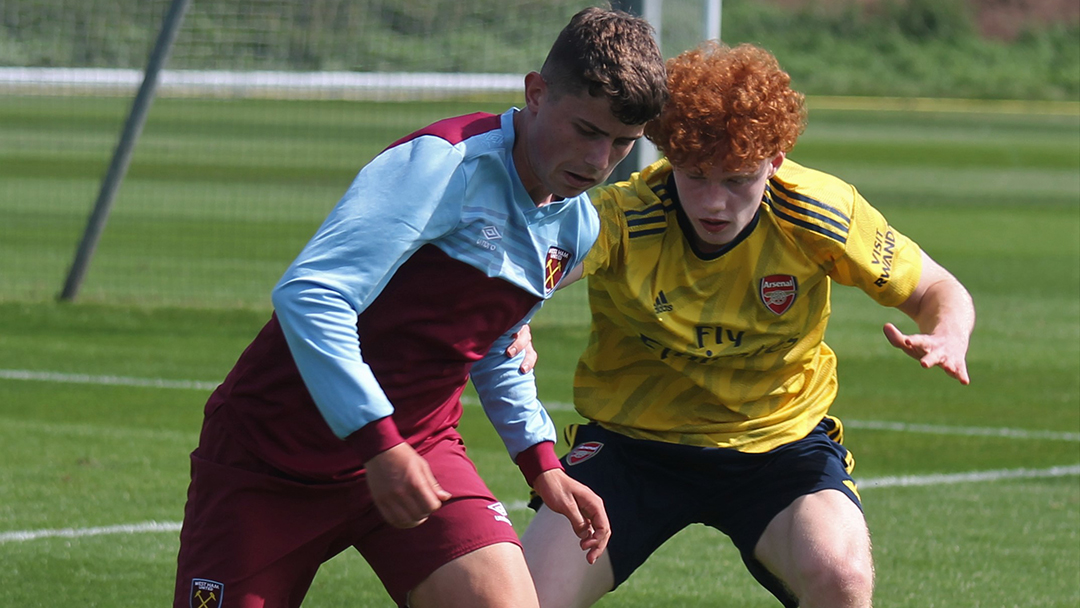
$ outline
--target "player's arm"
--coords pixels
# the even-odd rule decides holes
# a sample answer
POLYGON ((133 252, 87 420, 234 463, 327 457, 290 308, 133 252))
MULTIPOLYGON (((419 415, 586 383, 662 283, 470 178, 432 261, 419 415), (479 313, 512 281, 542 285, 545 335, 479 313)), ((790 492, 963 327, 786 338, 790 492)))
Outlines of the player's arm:
MULTIPOLYGON (((517 332, 512 335, 513 340, 505 352, 507 357, 514 358, 523 353, 519 370, 523 375, 533 370, 538 359, 538 355, 532 344, 530 326, 526 324, 517 332)), ((583 277, 583 264, 578 264, 565 274, 557 289, 561 289, 583 277)))
POLYGON ((395 411, 362 355, 356 317, 376 298, 395 271, 416 249, 456 225, 453 189, 461 188, 454 155, 446 153, 444 141, 421 137, 410 145, 388 150, 363 169, 347 192, 271 293, 274 308, 299 371, 322 416, 335 434, 353 448, 369 471, 368 479, 376 505, 391 525, 416 525, 447 496, 438 489, 423 459, 404 443, 390 415, 395 411), (426 146, 443 147, 432 154, 424 154, 426 146), (432 158, 434 162, 422 163, 415 159, 432 158))
POLYGON ((546 506, 568 519, 580 541, 579 545, 586 554, 587 563, 594 564, 606 549, 611 533, 610 526, 602 499, 589 488, 567 475, 562 468, 546 470, 534 480, 533 487, 546 506))
POLYGON ((554 425, 538 399, 534 375, 530 372, 522 373, 520 367, 525 352, 509 358, 505 353, 515 334, 520 335, 520 327, 506 334, 492 346, 487 355, 472 367, 471 377, 485 411, 504 443, 511 457, 520 468, 526 480, 552 510, 566 516, 581 540, 581 546, 590 562, 594 562, 605 549, 610 535, 610 527, 600 498, 588 488, 566 475, 554 451, 556 433, 554 425))
POLYGON ((890 343, 918 361, 925 368, 940 367, 950 376, 967 385, 970 381, 966 363, 966 356, 975 321, 975 309, 970 295, 964 287, 954 276, 923 252, 922 257, 922 270, 919 281, 913 293, 897 308, 916 321, 920 334, 905 335, 893 324, 886 324, 883 331, 890 343))

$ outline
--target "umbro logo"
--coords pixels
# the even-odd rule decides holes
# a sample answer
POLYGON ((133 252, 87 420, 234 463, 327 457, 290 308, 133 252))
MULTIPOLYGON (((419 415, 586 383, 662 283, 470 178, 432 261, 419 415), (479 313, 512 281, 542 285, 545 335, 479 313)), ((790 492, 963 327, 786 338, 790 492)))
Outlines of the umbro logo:
POLYGON ((513 525, 509 518, 507 511, 501 502, 496 502, 487 506, 488 509, 494 512, 494 519, 510 525, 513 525))
POLYGON ((475 244, 486 250, 493 252, 497 250, 497 245, 491 241, 502 240, 502 236, 498 229, 494 226, 486 226, 482 228, 480 237, 476 239, 475 244))
POLYGON ((659 294, 655 300, 654 307, 655 314, 659 314, 668 313, 673 311, 673 306, 668 301, 663 291, 660 291, 659 294))

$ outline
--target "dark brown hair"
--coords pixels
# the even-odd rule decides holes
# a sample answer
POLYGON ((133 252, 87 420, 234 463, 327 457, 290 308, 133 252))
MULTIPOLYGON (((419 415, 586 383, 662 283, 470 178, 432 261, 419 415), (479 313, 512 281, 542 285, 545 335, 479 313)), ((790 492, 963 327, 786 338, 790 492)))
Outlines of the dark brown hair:
POLYGON ((612 113, 624 124, 642 124, 657 116, 667 99, 667 90, 663 59, 655 39, 652 26, 645 20, 621 11, 592 7, 578 12, 561 32, 554 43, 540 72, 554 95, 589 93, 593 97, 605 96, 610 99, 612 113))

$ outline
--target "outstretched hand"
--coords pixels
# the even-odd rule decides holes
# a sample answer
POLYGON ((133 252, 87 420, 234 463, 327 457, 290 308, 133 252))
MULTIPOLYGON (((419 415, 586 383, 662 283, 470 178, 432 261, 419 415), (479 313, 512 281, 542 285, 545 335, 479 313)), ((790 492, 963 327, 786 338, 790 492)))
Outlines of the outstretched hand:
POLYGON ((406 443, 400 443, 368 460, 365 464, 368 485, 377 508, 386 522, 397 528, 410 528, 421 524, 446 501, 451 498, 451 494, 440 487, 426 460, 406 443))
POLYGON ((512 358, 516 356, 520 352, 524 351, 524 360, 522 364, 519 368, 520 372, 524 374, 534 369, 538 357, 537 353, 533 347, 531 339, 531 330, 529 324, 524 324, 517 333, 513 335, 514 340, 506 350, 505 353, 507 357, 512 358))
POLYGON ((568 476, 562 469, 553 469, 541 473, 534 482, 533 486, 537 493, 543 500, 545 505, 553 511, 561 514, 568 519, 580 541, 581 550, 586 551, 586 558, 589 564, 594 564, 604 551, 610 538, 611 530, 602 499, 586 486, 568 476))
POLYGON ((885 336, 892 345, 920 362, 923 368, 941 367, 945 373, 954 378, 964 385, 968 385, 970 381, 966 364, 967 340, 960 337, 949 335, 920 334, 906 335, 890 322, 883 327, 885 336))

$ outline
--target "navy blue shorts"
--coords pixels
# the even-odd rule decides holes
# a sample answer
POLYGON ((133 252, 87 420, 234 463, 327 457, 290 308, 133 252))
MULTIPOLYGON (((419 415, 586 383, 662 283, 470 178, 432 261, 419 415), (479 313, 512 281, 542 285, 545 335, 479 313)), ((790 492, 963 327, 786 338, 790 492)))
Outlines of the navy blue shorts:
POLYGON ((756 579, 787 606, 798 606, 797 599, 753 557, 754 548, 770 521, 799 497, 827 489, 840 490, 862 509, 850 472, 855 462, 840 442, 842 430, 838 420, 827 416, 807 437, 761 454, 743 453, 731 449, 698 447, 629 438, 594 424, 569 426, 565 434, 572 448, 562 460, 568 474, 588 486, 603 498, 613 530, 608 550, 613 566, 616 587, 626 580, 663 543, 690 524, 700 523, 717 529, 729 536, 741 553, 745 564, 756 579))

